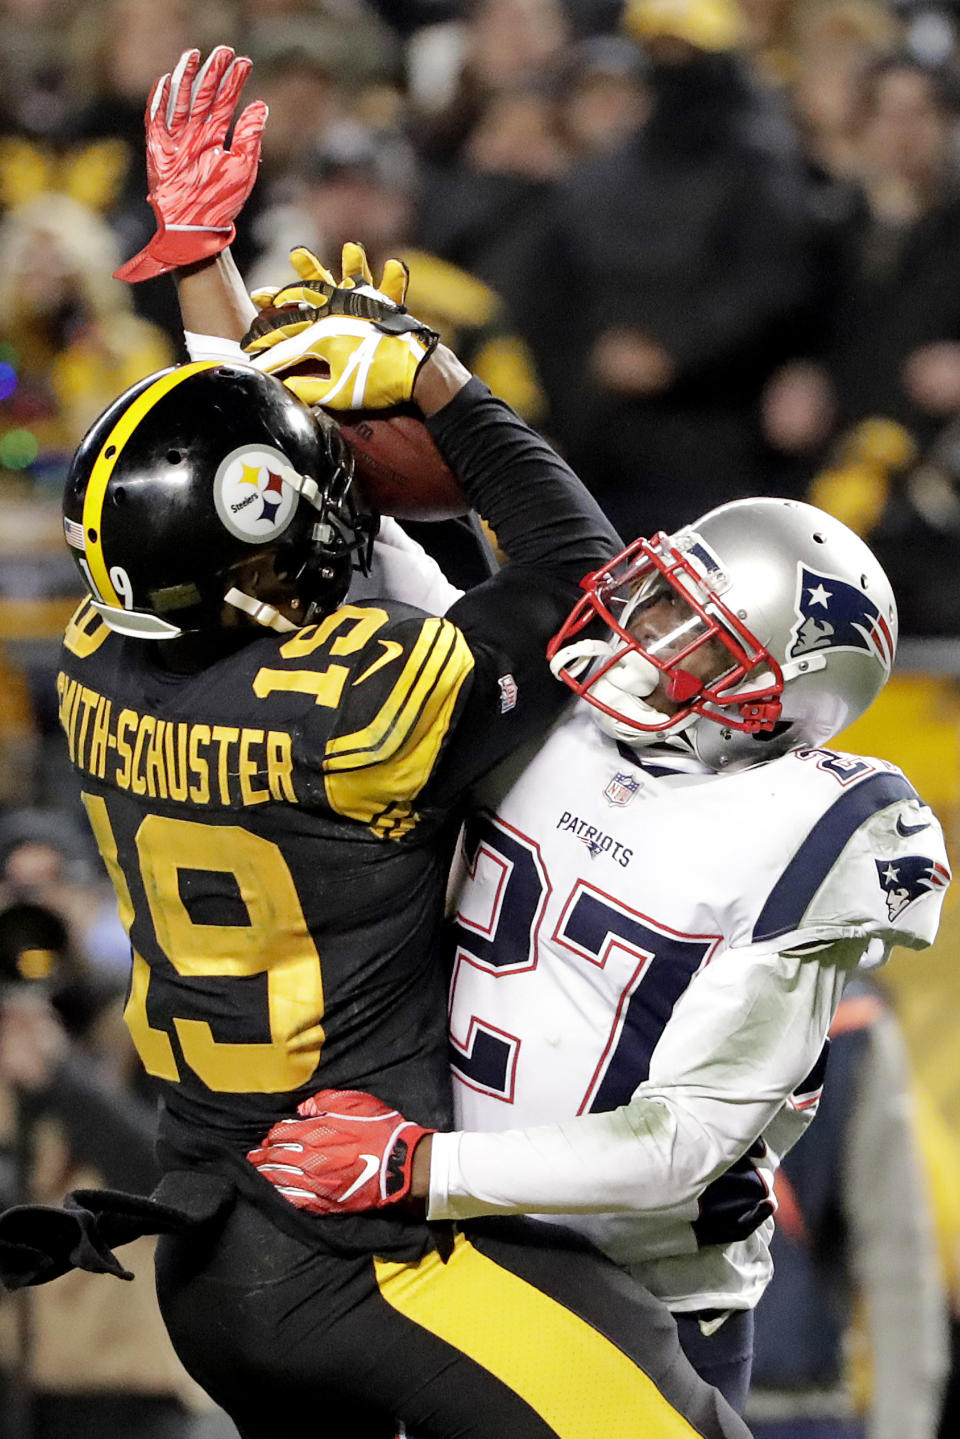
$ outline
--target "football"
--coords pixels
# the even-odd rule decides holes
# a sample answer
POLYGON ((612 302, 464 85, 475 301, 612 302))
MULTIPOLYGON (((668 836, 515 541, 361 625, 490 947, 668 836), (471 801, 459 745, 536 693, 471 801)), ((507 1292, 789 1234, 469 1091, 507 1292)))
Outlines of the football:
POLYGON ((357 482, 364 501, 370 510, 403 519, 438 520, 463 514, 470 509, 470 502, 464 490, 442 457, 422 419, 413 406, 372 411, 329 412, 339 425, 354 454, 357 482))

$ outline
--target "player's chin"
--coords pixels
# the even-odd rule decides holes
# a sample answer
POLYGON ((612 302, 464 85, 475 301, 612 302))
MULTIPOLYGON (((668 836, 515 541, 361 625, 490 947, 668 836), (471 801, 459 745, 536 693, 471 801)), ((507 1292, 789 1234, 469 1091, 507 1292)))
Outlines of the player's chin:
POLYGON ((661 676, 655 689, 648 695, 644 696, 644 704, 658 713, 666 717, 670 717, 677 713, 680 707, 678 703, 667 696, 665 689, 665 679, 661 676))

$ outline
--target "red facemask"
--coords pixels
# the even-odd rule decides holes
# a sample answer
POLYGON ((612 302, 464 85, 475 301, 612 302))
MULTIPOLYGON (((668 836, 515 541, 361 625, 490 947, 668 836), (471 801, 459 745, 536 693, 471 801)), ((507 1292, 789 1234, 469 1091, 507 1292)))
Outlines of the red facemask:
MULTIPOLYGON (((717 560, 693 533, 688 547, 680 548, 675 539, 660 533, 651 540, 639 539, 580 584, 585 593, 546 650, 554 674, 582 698, 629 732, 652 735, 680 732, 701 715, 729 728, 752 733, 772 730, 780 718, 783 678, 779 664, 719 595, 726 582, 717 560), (605 640, 578 639, 598 617, 610 632, 605 640), (644 700, 657 690, 673 711, 663 714, 644 700), (752 674, 754 686, 743 687, 752 674)), ((626 738, 617 727, 609 731, 626 738)))

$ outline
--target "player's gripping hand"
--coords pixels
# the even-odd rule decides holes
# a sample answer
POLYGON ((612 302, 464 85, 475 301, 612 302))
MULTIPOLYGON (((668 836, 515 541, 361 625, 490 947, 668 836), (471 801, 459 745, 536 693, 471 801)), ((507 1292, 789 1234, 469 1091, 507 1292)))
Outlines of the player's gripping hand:
POLYGON ((262 1146, 251 1150, 246 1157, 267 1180, 296 1207, 319 1213, 345 1213, 380 1208, 403 1201, 410 1193, 414 1149, 421 1138, 435 1131, 417 1125, 370 1095, 356 1090, 322 1090, 298 1106, 299 1119, 282 1120, 271 1128, 262 1146))
POLYGON ((403 307, 408 272, 401 260, 387 260, 379 287, 375 287, 363 247, 353 241, 343 247, 340 284, 310 250, 298 246, 290 255, 300 280, 277 289, 256 291, 253 297, 262 309, 241 343, 256 367, 277 376, 305 403, 335 410, 384 409, 410 401, 419 371, 438 343, 438 335, 411 315, 403 307))
POLYGON ((300 279, 279 287, 263 288, 253 292, 251 297, 259 310, 273 310, 301 302, 322 306, 336 288, 360 291, 387 304, 387 308, 401 308, 404 304, 409 278, 408 266, 400 259, 386 260, 379 286, 375 286, 364 248, 357 242, 347 242, 341 250, 341 278, 338 284, 331 272, 312 251, 303 246, 297 246, 290 252, 290 261, 300 279))
POLYGON ((148 194, 157 222, 157 231, 145 247, 116 271, 116 277, 135 283, 214 256, 227 247, 235 237, 235 221, 255 182, 259 165, 262 135, 268 112, 263 101, 250 103, 237 118, 229 150, 225 148, 226 135, 242 88, 253 64, 227 46, 218 46, 201 68, 199 50, 184 51, 174 71, 159 78, 152 91, 145 114, 148 194))

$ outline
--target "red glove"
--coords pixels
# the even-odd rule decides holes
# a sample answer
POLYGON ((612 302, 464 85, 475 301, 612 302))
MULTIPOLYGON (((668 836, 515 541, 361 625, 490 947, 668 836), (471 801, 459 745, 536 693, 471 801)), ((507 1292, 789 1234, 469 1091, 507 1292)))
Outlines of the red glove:
POLYGON ((297 1107, 302 1119, 281 1120, 271 1128, 262 1146, 251 1150, 246 1157, 262 1175, 296 1207, 320 1213, 345 1213, 384 1207, 404 1200, 410 1192, 414 1149, 421 1138, 435 1132, 405 1119, 398 1111, 361 1091, 322 1090, 297 1107))
POLYGON ((248 105, 237 119, 229 151, 223 147, 239 95, 253 64, 226 45, 215 48, 201 69, 199 50, 185 51, 173 72, 158 79, 152 91, 145 114, 148 194, 157 222, 157 231, 145 247, 115 272, 116 278, 135 283, 214 256, 227 247, 235 237, 235 221, 255 182, 259 165, 262 134, 268 111, 261 100, 248 105))

